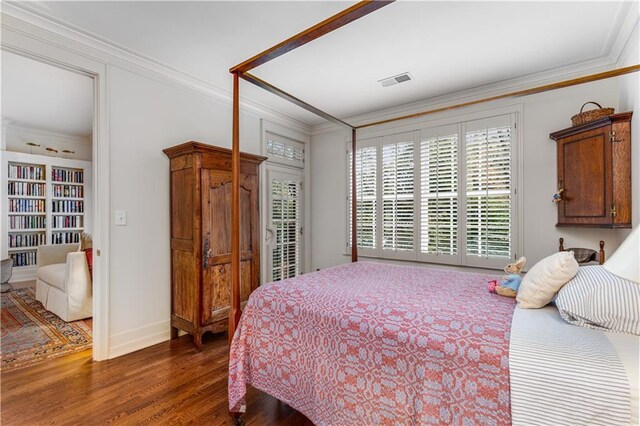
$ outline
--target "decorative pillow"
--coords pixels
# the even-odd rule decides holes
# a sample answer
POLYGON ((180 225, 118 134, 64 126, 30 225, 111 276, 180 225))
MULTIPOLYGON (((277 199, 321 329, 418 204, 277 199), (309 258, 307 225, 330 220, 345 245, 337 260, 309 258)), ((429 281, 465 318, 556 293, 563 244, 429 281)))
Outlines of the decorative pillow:
POLYGON ((521 308, 541 308, 550 303, 560 288, 576 275, 579 266, 572 252, 563 251, 554 254, 542 260, 534 265, 525 275, 519 288, 516 300, 521 308))
POLYGON ((575 325, 586 327, 640 335, 640 285, 614 275, 601 266, 585 266, 580 269, 575 277, 560 290, 555 301, 561 316, 566 321, 575 325))
POLYGON ((88 248, 83 250, 85 254, 89 271, 90 273, 91 279, 93 275, 92 273, 93 257, 93 250, 92 248, 88 248))
POLYGON ((83 232, 80 236, 79 252, 80 251, 84 251, 89 248, 92 248, 92 235, 88 233, 83 232))

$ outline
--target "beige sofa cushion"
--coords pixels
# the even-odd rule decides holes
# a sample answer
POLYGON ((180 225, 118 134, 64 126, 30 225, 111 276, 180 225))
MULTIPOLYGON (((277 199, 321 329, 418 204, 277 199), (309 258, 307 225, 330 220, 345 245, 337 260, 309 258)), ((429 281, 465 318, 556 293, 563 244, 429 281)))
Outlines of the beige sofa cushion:
POLYGON ((38 268, 37 273, 37 277, 41 280, 47 283, 64 291, 64 283, 66 268, 65 262, 60 264, 53 264, 45 266, 38 268))
POLYGON ((541 308, 549 304, 560 289, 564 285, 577 274, 579 266, 572 252, 563 251, 554 254, 542 260, 534 265, 527 273, 524 277, 518 291, 516 299, 520 308, 541 308))

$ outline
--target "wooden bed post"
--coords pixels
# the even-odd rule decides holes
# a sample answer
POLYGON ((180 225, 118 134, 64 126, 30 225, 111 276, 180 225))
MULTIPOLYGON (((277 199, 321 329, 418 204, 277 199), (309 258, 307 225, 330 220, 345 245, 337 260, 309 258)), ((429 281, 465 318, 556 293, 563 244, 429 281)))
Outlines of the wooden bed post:
POLYGON ((239 76, 238 72, 233 72, 233 117, 232 140, 232 223, 231 246, 231 304, 229 316, 229 344, 230 346, 241 315, 240 304, 240 229, 239 181, 240 179, 239 120, 239 76))
POLYGON ((351 243, 352 249, 351 258, 352 262, 357 262, 358 258, 357 247, 357 206, 356 191, 357 187, 356 182, 356 129, 352 127, 352 171, 351 175, 352 185, 352 195, 351 199, 352 207, 351 205, 352 215, 351 219, 352 225, 352 236, 351 243))

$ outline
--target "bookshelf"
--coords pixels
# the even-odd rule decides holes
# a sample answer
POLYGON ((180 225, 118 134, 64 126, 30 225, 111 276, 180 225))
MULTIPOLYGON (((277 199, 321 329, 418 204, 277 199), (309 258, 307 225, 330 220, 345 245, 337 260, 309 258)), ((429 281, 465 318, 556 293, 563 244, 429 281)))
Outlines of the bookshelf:
POLYGON ((2 237, 1 258, 10 257, 14 259, 14 272, 12 281, 19 281, 35 279, 37 264, 36 252, 38 245, 72 243, 79 242, 81 232, 91 232, 90 208, 91 204, 91 162, 28 154, 0 151, 2 170, 2 237))

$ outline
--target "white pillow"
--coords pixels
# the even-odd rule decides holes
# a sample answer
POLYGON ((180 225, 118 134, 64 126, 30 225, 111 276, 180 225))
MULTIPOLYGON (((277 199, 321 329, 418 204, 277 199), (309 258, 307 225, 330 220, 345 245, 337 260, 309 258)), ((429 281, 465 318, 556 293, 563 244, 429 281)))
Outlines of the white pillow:
POLYGON ((520 308, 541 308, 550 303, 560 288, 575 276, 578 271, 579 266, 572 252, 563 251, 554 254, 543 259, 537 263, 526 273, 518 290, 516 301, 517 300, 520 308))
POLYGON ((612 274, 601 266, 589 266, 581 268, 575 277, 562 287, 557 296, 555 303, 563 319, 572 324, 586 327, 640 335, 640 285, 612 274))
POLYGON ((640 226, 637 226, 612 255, 606 261, 603 266, 609 272, 623 279, 637 283, 640 283, 640 226))

